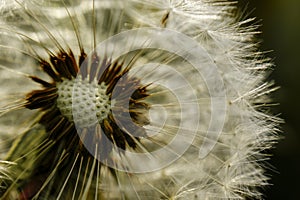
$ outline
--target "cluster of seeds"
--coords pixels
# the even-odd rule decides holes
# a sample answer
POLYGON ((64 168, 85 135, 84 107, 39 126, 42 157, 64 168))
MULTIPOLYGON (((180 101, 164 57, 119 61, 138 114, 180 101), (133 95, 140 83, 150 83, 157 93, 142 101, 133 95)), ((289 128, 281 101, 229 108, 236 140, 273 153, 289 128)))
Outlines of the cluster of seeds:
POLYGON ((106 93, 107 87, 104 82, 98 84, 96 80, 90 82, 86 79, 84 80, 76 78, 78 79, 66 80, 60 82, 56 85, 58 90, 57 106, 63 115, 68 118, 69 121, 74 122, 78 127, 83 128, 92 126, 99 122, 102 122, 108 115, 111 109, 111 103, 109 97, 106 93))

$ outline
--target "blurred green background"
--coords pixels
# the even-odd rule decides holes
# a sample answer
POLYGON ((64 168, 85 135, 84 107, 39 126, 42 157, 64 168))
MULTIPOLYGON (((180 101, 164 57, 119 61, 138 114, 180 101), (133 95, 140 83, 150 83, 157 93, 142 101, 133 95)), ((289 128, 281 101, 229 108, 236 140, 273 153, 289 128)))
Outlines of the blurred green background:
POLYGON ((258 20, 261 20, 262 27, 260 29, 263 33, 258 37, 264 41, 261 47, 262 50, 275 50, 267 55, 274 59, 275 67, 273 72, 270 77, 275 80, 277 85, 281 86, 281 89, 273 94, 275 100, 281 104, 274 108, 274 113, 281 113, 281 117, 286 121, 282 128, 283 134, 285 138, 281 141, 273 152, 274 156, 271 160, 271 163, 276 169, 270 172, 273 186, 265 190, 266 195, 265 199, 275 200, 279 199, 284 200, 296 200, 300 199, 300 0, 239 0, 239 6, 243 8, 247 5, 247 10, 253 10, 249 16, 256 16, 258 20))

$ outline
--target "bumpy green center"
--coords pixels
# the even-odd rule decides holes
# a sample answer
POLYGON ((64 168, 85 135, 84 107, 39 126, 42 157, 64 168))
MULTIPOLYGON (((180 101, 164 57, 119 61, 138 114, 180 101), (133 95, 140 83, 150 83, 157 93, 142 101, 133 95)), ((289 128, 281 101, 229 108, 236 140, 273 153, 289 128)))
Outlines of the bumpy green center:
POLYGON ((57 84, 58 91, 57 106, 63 115, 68 118, 69 121, 74 122, 77 127, 83 128, 92 126, 104 120, 108 115, 111 109, 111 102, 109 97, 106 93, 107 87, 104 83, 98 84, 96 80, 89 82, 88 80, 84 80, 80 79, 65 80, 57 84))

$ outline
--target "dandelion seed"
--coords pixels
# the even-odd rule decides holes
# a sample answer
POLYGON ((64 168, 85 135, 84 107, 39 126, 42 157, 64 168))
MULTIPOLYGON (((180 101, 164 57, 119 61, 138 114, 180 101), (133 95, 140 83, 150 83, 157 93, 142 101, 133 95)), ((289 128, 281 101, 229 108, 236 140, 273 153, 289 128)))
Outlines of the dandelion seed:
POLYGON ((266 72, 272 65, 257 48, 255 37, 258 26, 252 25, 253 19, 240 20, 236 13, 235 3, 228 1, 163 0, 58 1, 41 1, 29 0, 9 2, 5 0, 0 7, 1 16, 0 21, 0 70, 1 92, 0 117, 1 130, 0 135, 1 148, 0 177, 0 196, 4 199, 231 199, 263 198, 259 188, 268 185, 268 178, 265 174, 264 162, 267 158, 265 151, 273 147, 277 140, 277 127, 280 120, 263 110, 269 101, 267 94, 274 90, 271 83, 265 83, 266 72))

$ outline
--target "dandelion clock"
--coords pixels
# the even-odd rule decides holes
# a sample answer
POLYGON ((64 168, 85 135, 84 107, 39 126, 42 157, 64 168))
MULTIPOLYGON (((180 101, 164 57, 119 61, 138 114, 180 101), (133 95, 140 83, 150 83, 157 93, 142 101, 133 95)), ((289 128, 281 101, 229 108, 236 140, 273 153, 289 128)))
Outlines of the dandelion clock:
POLYGON ((280 120, 270 114, 268 105, 272 102, 267 95, 276 88, 264 80, 273 64, 259 51, 256 36, 259 32, 254 20, 241 17, 234 1, 198 0, 98 0, 73 1, 65 0, 18 0, 10 1, 2 0, 0 7, 0 78, 1 88, 0 117, 0 195, 2 199, 205 199, 263 199, 262 188, 269 184, 265 169, 268 150, 278 141, 277 128, 280 120))

